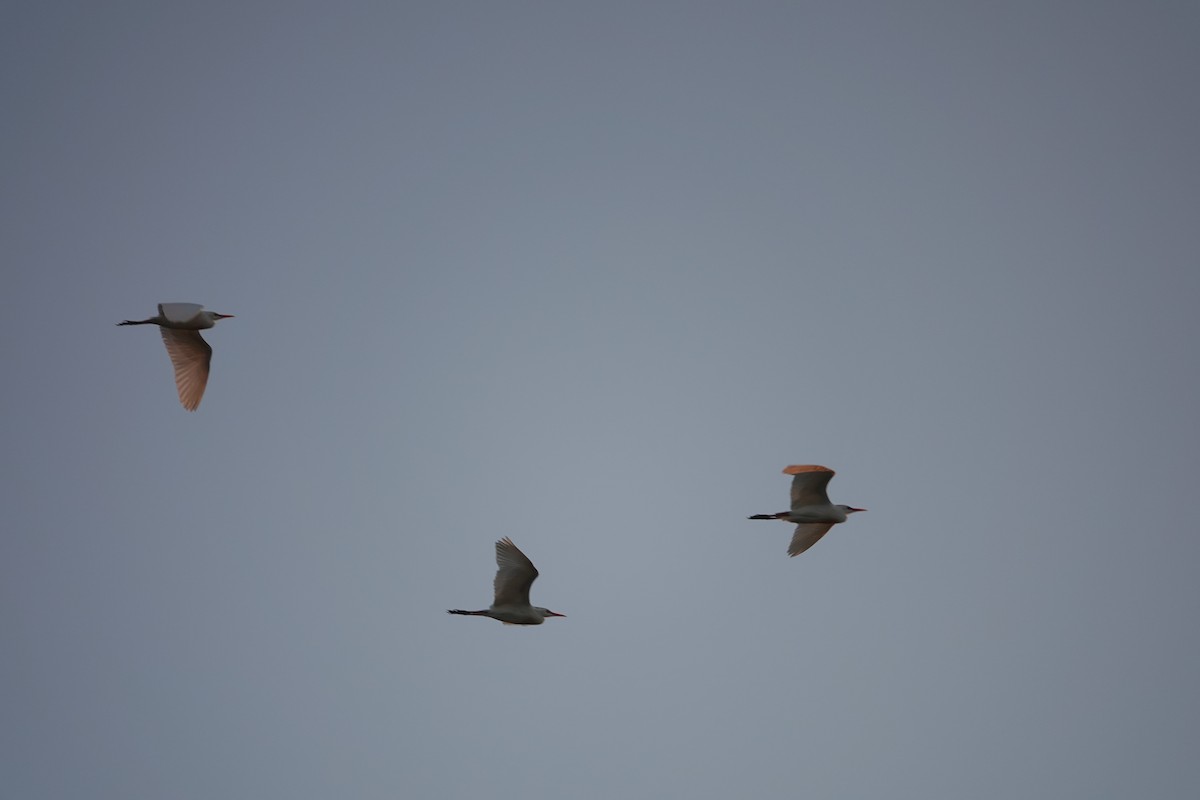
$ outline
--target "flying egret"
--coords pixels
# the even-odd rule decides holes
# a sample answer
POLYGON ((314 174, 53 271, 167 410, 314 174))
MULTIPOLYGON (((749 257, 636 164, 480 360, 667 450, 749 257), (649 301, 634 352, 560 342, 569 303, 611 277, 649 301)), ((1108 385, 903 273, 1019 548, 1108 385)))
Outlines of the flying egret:
POLYGON ((792 465, 783 469, 784 474, 793 475, 790 511, 773 514, 755 514, 748 519, 776 519, 798 524, 788 548, 789 555, 793 557, 802 553, 812 546, 836 524, 845 522, 850 514, 867 510, 843 505, 831 504, 826 493, 826 487, 836 472, 826 467, 817 465, 792 465))
POLYGON ((496 542, 495 546, 498 569, 494 581, 494 601, 490 608, 485 610, 469 611, 456 609, 447 611, 451 614, 485 616, 496 619, 506 624, 527 625, 541 625, 547 617, 561 617, 566 616, 541 607, 532 607, 529 600, 530 588, 539 573, 533 564, 515 545, 510 538, 506 537, 496 542))
POLYGON ((199 406, 208 379, 212 350, 200 335, 199 330, 212 328, 217 320, 235 316, 203 310, 203 306, 191 303, 160 303, 158 315, 145 320, 137 321, 126 320, 116 324, 121 325, 157 324, 174 368, 175 380, 181 404, 187 411, 195 411, 199 406))

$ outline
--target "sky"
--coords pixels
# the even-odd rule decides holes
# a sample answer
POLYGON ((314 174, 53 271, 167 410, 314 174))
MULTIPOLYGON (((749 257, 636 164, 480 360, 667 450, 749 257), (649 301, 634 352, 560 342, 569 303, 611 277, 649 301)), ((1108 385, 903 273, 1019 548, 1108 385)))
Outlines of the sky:
POLYGON ((1196 509, 1200 216, 1200 10, 1188 2, 730 2, 14 2, 0 10, 1 466, 0 785, 21 800, 135 798, 836 798, 1193 797, 1200 788, 1200 526, 1196 509), (114 323, 151 316, 158 302, 193 302, 234 316, 204 334, 215 350, 207 392, 196 414, 181 409, 158 332, 114 323), (831 500, 867 509, 791 560, 788 525, 745 518, 786 509, 792 463, 832 467, 831 500), (444 613, 490 604, 495 540, 509 535, 540 569, 532 602, 568 615, 531 628, 444 613))

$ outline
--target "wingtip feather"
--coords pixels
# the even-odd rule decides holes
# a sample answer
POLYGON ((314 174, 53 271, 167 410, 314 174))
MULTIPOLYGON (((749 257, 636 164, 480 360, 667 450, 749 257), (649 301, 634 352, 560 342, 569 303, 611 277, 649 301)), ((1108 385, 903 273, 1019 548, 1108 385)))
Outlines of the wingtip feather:
POLYGON ((827 472, 833 474, 833 470, 827 467, 819 465, 789 465, 782 470, 783 474, 793 475, 814 472, 827 472))

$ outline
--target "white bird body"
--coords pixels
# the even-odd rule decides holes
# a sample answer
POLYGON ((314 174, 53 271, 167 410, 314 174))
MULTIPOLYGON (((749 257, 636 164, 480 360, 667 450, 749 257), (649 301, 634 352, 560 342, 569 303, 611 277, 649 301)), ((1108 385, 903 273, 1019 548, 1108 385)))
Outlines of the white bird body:
POLYGON ((214 327, 216 321, 235 316, 202 310, 203 306, 191 303, 158 303, 159 315, 140 321, 125 320, 117 325, 132 325, 153 324, 158 326, 174 368, 176 385, 181 404, 190 412, 197 409, 205 391, 209 373, 212 349, 197 331, 214 327))
MULTIPOLYGON (((543 624, 548 610, 535 608, 531 606, 524 607, 516 606, 493 606, 488 609, 487 616, 507 624, 520 625, 538 625, 543 624)), ((549 615, 555 615, 551 611, 549 615)))
POLYGON ((809 506, 784 512, 786 521, 799 524, 826 522, 837 524, 844 522, 848 519, 847 510, 850 508, 835 505, 823 506, 809 506))
POLYGON ((207 315, 201 314, 203 306, 191 303, 162 303, 157 305, 159 310, 157 325, 168 327, 186 329, 204 329, 211 328, 215 324, 214 319, 207 315))
POLYGON ((566 616, 545 608, 532 606, 529 601, 530 587, 539 574, 533 564, 515 545, 509 538, 505 537, 495 543, 496 559, 498 568, 494 581, 494 602, 488 609, 476 611, 453 609, 447 613, 462 615, 487 616, 507 624, 524 625, 541 625, 546 618, 566 616))
POLYGON ((830 503, 825 489, 835 473, 829 468, 817 465, 792 465, 784 468, 783 473, 793 475, 791 491, 791 507, 788 511, 771 514, 752 515, 749 519, 777 519, 797 525, 788 548, 789 555, 793 557, 807 550, 828 532, 834 525, 845 522, 850 514, 867 510, 843 505, 830 503))

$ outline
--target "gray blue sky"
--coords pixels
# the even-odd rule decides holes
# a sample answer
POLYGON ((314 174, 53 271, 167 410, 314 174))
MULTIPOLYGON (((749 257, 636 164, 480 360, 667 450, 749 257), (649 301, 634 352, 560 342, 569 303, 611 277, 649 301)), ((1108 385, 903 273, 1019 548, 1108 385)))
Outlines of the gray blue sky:
POLYGON ((9 3, 0 14, 0 191, 3 525, 0 547, 0 782, 12 798, 798 798, 1193 797, 1200 788, 1197 370, 1200 227, 1199 11, 1187 2, 839 2, 9 3), (192 301, 235 316, 206 335, 215 352, 209 389, 197 414, 181 409, 158 334, 113 323, 148 316, 159 301, 192 301), (799 559, 786 558, 787 526, 744 519, 787 506, 786 463, 830 465, 833 501, 868 507, 799 559), (508 534, 541 568, 533 601, 569 615, 528 630, 443 613, 490 602, 494 540, 508 534))

